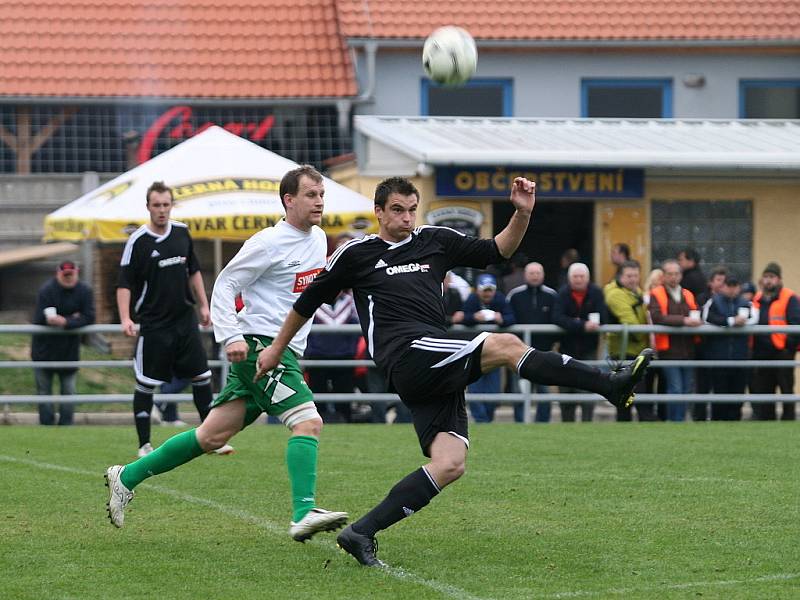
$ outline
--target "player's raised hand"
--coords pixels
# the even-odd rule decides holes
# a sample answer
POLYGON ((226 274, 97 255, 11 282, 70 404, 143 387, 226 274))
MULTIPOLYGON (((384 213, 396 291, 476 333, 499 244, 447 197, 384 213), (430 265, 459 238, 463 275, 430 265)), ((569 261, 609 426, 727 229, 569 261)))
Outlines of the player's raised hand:
POLYGON ((259 353, 256 365, 257 367, 253 382, 256 382, 263 377, 270 371, 277 367, 280 362, 282 352, 281 352, 274 346, 269 346, 259 353))
POLYGON ((516 177, 512 184, 510 199, 515 208, 520 211, 531 213, 535 204, 535 193, 536 183, 523 177, 516 177))

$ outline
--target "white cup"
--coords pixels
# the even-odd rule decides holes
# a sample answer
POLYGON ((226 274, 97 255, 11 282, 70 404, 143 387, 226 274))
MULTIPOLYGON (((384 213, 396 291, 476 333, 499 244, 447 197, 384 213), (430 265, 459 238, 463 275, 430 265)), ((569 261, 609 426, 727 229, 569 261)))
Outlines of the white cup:
POLYGON ((690 310, 689 315, 690 318, 696 320, 701 320, 701 311, 697 310, 690 310))
POLYGON ((600 323, 600 313, 598 312, 588 313, 588 321, 599 325, 600 323))
POLYGON ((57 316, 57 308, 55 307, 47 307, 43 310, 46 319, 53 318, 57 316))
POLYGON ((490 309, 484 309, 479 312, 479 313, 483 321, 494 321, 495 317, 495 311, 494 311, 490 309))
POLYGON ((747 307, 739 307, 738 310, 738 316, 747 319, 750 317, 750 309, 747 307))

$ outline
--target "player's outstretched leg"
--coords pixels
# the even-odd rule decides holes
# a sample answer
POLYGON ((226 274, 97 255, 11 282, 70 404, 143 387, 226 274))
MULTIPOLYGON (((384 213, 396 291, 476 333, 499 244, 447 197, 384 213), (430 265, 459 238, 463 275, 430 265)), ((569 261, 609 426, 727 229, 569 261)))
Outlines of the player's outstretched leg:
POLYGON ((544 352, 529 347, 517 363, 517 370, 520 376, 536 383, 578 388, 601 394, 615 407, 622 408, 630 406, 634 399, 634 388, 643 379, 647 368, 654 355, 654 351, 649 348, 644 349, 631 363, 612 373, 608 373, 574 359, 570 356, 550 351, 544 352))
POLYGON ((234 399, 214 408, 199 428, 178 433, 170 438, 154 451, 127 465, 118 465, 108 468, 106 475, 110 490, 110 495, 108 503, 109 517, 114 525, 121 527, 124 521, 124 510, 133 496, 134 487, 149 477, 169 471, 223 445, 242 428, 245 414, 245 402, 241 399, 234 399))
POLYGON ((154 451, 127 465, 116 465, 108 468, 106 472, 106 483, 109 488, 109 499, 107 503, 107 508, 111 522, 117 527, 122 528, 124 520, 124 509, 134 496, 133 488, 150 476, 162 473, 173 469, 205 453, 196 439, 196 428, 179 433, 170 438, 154 451))

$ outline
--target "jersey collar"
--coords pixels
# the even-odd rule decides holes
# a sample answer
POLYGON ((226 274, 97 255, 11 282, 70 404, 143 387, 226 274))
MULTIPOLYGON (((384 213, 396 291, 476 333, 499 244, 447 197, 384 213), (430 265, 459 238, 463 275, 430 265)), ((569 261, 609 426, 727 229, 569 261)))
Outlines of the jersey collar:
POLYGON ((403 240, 399 242, 389 242, 378 236, 377 237, 387 244, 388 250, 392 250, 411 242, 414 235, 413 231, 408 237, 403 240))
POLYGON ((167 238, 170 234, 172 229, 172 220, 168 220, 168 225, 164 234, 158 234, 150 229, 149 225, 145 224, 145 228, 147 233, 154 238, 157 243, 162 241, 167 238))

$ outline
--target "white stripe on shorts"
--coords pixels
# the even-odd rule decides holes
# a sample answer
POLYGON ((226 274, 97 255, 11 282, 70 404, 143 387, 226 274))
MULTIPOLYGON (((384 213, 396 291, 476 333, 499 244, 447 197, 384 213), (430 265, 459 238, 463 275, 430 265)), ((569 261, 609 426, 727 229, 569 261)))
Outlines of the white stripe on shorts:
POLYGON ((460 349, 441 361, 431 366, 431 368, 439 368, 452 363, 472 353, 490 334, 487 330, 479 334, 460 349))

